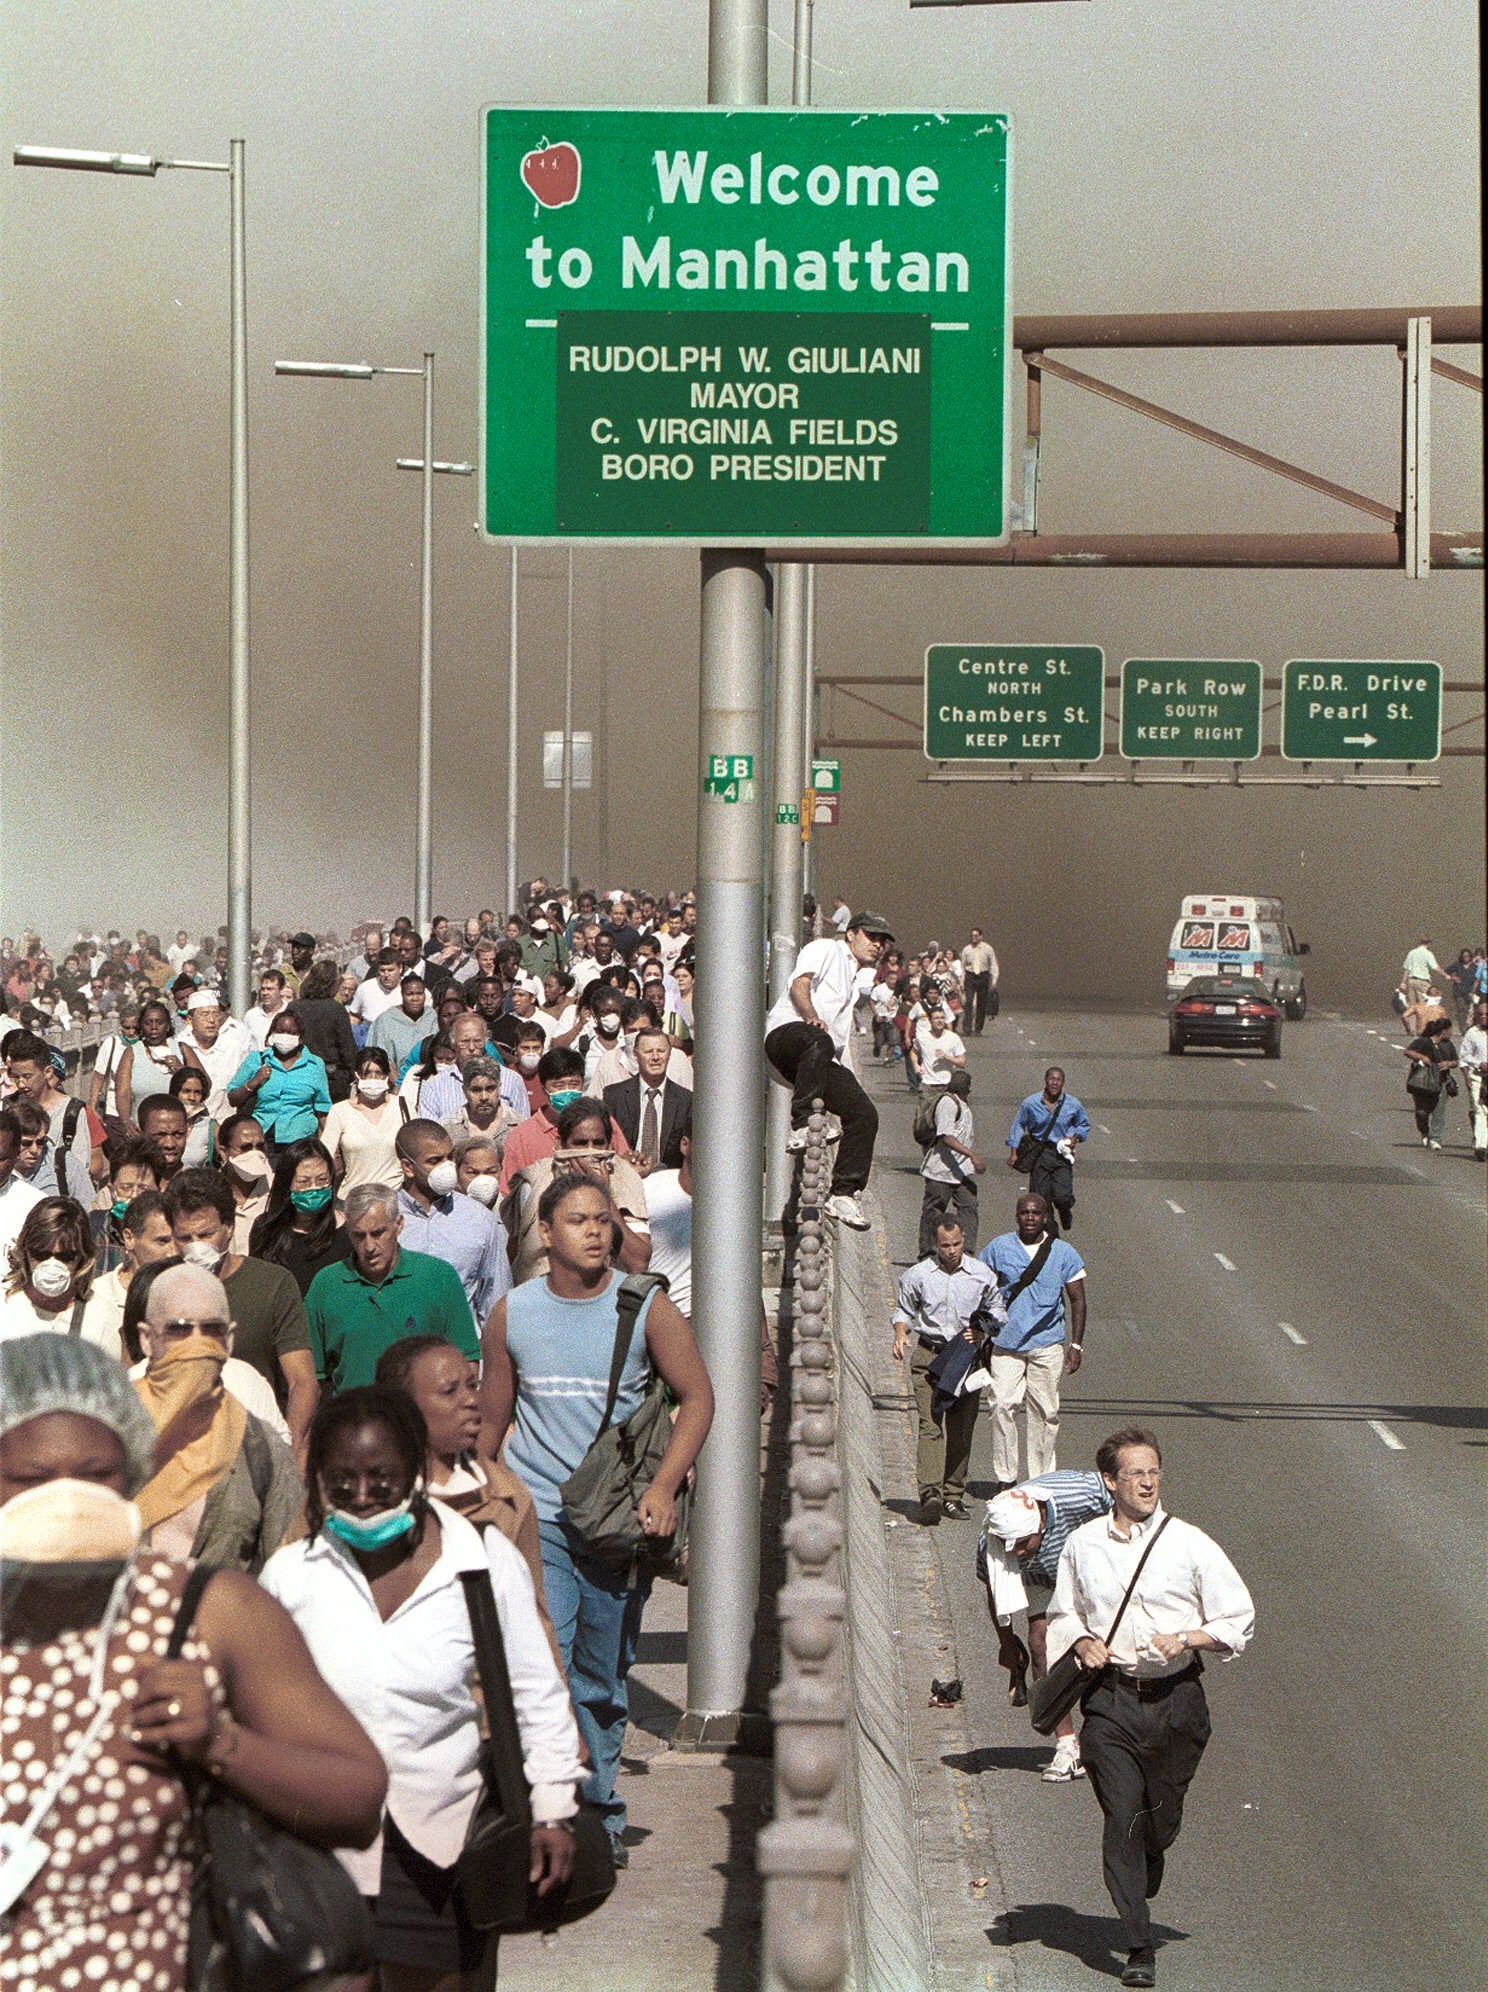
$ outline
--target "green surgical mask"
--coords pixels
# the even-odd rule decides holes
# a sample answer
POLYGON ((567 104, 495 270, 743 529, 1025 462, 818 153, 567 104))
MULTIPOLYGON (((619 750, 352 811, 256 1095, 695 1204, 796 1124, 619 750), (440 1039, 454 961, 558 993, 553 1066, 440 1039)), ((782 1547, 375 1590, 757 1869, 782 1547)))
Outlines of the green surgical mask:
POLYGON ((122 1220, 129 1206, 128 1199, 115 1199, 112 1203, 110 1208, 112 1217, 117 1221, 122 1220))
POLYGON ((331 1186, 323 1186, 318 1188, 292 1191, 290 1199, 292 1206, 298 1210, 309 1213, 322 1211, 330 1204, 333 1193, 331 1186))
POLYGON ((578 1088, 571 1089, 560 1089, 549 1094, 549 1103, 555 1113, 559 1113, 583 1096, 578 1088))

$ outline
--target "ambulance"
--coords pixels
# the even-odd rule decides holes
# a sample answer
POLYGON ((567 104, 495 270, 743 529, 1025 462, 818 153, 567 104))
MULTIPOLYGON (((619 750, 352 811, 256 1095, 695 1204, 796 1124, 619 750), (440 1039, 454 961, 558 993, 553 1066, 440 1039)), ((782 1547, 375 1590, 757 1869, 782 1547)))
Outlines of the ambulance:
POLYGON ((1167 951, 1166 992, 1170 1001, 1180 995, 1192 978, 1223 973, 1255 977, 1291 1019, 1305 1017, 1308 1001, 1301 958, 1310 952, 1308 945, 1297 941, 1285 918, 1281 899, 1235 893, 1194 893, 1183 898, 1167 951))

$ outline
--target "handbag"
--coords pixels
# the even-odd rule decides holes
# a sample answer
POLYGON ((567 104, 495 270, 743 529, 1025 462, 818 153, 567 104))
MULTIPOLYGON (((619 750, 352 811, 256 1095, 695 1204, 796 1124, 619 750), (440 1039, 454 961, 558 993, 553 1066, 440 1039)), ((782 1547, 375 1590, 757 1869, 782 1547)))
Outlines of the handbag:
MULTIPOLYGON (((192 1992, 304 1992, 333 1986, 340 1978, 369 1971, 375 1961, 370 1921, 363 1898, 341 1862, 328 1850, 311 1844, 208 1775, 188 1773, 193 1849, 187 1976, 192 1992)), ((213 1567, 198 1564, 188 1577, 164 1657, 178 1658, 213 1567)))
MULTIPOLYGON (((1060 1721, 1104 1679, 1109 1668, 1089 1669, 1081 1666, 1071 1646, 1030 1689, 1029 1709, 1032 1726, 1041 1735, 1052 1734, 1060 1721)), ((1165 1515, 1140 1559, 1103 1643, 1109 1647, 1148 1560, 1170 1518, 1165 1515)))
POLYGON ((674 1533, 665 1539, 644 1534, 636 1513, 637 1504, 653 1480, 670 1441, 672 1428, 664 1381, 655 1373, 640 1405, 621 1425, 612 1423, 620 1383, 642 1305, 654 1288, 667 1284, 660 1275, 640 1274, 626 1276, 618 1294, 616 1334, 604 1413, 597 1434, 579 1464, 560 1487, 564 1517, 592 1559, 612 1571, 625 1572, 643 1566, 652 1573, 677 1560, 686 1542, 688 1491, 680 1488, 675 1498, 677 1521, 674 1533))
POLYGON ((455 1865, 456 1886, 464 1916, 476 1929, 510 1931, 551 1930, 590 1914, 606 1900, 614 1888, 616 1876, 609 1835, 597 1808, 583 1803, 573 1821, 574 1857, 569 1879, 540 1897, 529 1879, 532 1815, 502 1635, 489 1580, 483 1571, 461 1571, 489 1734, 482 1753, 484 1789, 455 1865))
POLYGON ((987 995, 985 1008, 987 1016, 995 1019, 999 1016, 1001 1007, 1000 991, 994 986, 987 995))
POLYGON ((1042 1131, 1037 1134, 1030 1130, 1021 1136, 1015 1156, 1015 1167, 1020 1172, 1029 1173, 1050 1142, 1050 1137, 1058 1116, 1060 1103, 1057 1103, 1042 1131))
POLYGON ((1442 1076, 1434 1063, 1428 1064, 1413 1060, 1406 1078, 1407 1092, 1424 1100, 1435 1101, 1443 1087, 1442 1076))

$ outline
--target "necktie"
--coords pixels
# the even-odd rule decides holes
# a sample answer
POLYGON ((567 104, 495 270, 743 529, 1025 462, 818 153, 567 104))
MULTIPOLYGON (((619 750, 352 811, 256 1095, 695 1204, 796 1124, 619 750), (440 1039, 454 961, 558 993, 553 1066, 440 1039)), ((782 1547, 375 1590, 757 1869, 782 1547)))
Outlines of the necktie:
POLYGON ((659 1158, 659 1117, 657 1103, 657 1089, 646 1088, 647 1096, 641 1125, 641 1153, 648 1165, 654 1168, 659 1158))

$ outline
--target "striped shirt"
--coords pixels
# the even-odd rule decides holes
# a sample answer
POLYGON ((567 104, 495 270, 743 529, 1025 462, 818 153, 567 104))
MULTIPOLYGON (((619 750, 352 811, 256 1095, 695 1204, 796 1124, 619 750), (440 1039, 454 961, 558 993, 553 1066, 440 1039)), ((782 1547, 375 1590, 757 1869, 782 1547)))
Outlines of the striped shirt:
POLYGON ((1024 1578, 1052 1588, 1056 1578, 1061 1551, 1074 1528, 1112 1510, 1114 1500, 1098 1471, 1058 1470, 1022 1482, 1018 1490, 1040 1501, 1046 1516, 1043 1539, 1038 1549, 1019 1565, 1024 1578))

